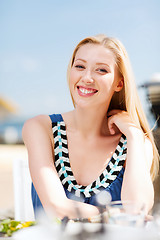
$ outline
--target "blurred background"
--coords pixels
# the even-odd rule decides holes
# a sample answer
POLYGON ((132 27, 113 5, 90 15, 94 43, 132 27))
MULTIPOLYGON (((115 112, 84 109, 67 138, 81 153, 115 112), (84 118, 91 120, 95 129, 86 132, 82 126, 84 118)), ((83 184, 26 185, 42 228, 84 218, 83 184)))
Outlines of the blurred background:
MULTIPOLYGON (((77 43, 86 36, 103 33, 107 35, 119 38, 127 49, 134 71, 138 92, 140 97, 151 128, 153 127, 160 111, 160 63, 159 59, 160 47, 160 0, 137 0, 133 1, 123 0, 115 0, 111 1, 105 0, 83 0, 79 1, 67 0, 29 0, 25 1, 17 0, 0 0, 0 111, 0 190, 1 194, 0 205, 0 209, 4 209, 12 212, 14 203, 13 192, 13 187, 12 164, 14 159, 23 158, 27 158, 27 152, 22 140, 21 132, 24 122, 29 118, 39 114, 44 114, 61 113, 72 109, 73 108, 67 84, 66 77, 67 66, 73 50, 77 43)), ((159 121, 157 121, 154 131, 158 147, 160 146, 158 140, 160 136, 159 126, 159 121)), ((156 196, 155 201, 159 202, 159 179, 155 182, 156 196)))

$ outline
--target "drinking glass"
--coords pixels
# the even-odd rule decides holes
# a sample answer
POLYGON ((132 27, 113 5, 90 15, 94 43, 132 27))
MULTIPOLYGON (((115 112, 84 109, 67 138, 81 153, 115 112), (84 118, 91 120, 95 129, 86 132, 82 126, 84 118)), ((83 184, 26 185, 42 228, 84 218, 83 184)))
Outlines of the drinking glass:
POLYGON ((132 226, 137 227, 144 226, 145 220, 145 207, 132 202, 126 201, 127 202, 117 201, 113 201, 115 202, 111 202, 107 207, 108 215, 108 222, 109 224, 113 224, 125 226, 132 226))

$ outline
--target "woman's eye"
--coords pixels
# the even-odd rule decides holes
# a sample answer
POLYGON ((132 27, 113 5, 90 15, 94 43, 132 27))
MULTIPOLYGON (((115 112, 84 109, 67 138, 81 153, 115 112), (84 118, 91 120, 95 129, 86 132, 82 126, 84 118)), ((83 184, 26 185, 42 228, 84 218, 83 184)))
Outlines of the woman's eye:
POLYGON ((75 65, 76 68, 80 69, 84 69, 84 66, 80 65, 75 65))
POLYGON ((98 69, 98 72, 106 73, 109 72, 105 69, 102 68, 98 69))

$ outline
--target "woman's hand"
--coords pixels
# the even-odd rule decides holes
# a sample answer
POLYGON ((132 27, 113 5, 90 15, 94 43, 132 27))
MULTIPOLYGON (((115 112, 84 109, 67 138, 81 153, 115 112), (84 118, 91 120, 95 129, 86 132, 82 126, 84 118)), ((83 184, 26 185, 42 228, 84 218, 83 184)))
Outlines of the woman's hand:
POLYGON ((108 127, 111 134, 114 135, 117 131, 117 130, 121 132, 126 136, 127 136, 135 131, 137 134, 137 130, 142 133, 142 132, 135 124, 131 119, 127 111, 117 110, 112 110, 107 113, 108 119, 108 127))

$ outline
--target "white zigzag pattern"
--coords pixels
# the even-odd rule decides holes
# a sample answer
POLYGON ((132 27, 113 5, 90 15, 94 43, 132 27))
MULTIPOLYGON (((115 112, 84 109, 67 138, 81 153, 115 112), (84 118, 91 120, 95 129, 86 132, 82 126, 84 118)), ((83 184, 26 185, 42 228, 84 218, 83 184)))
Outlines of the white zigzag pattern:
POLYGON ((99 176, 96 181, 96 185, 100 185, 100 181, 101 183, 99 176))
POLYGON ((62 146, 62 150, 64 153, 68 153, 68 149, 63 147, 62 146))
POLYGON ((105 188, 107 188, 109 184, 110 183, 105 182, 102 186, 105 188))
POLYGON ((69 183, 68 190, 70 193, 74 185, 71 183, 70 185, 69 183))
POLYGON ((122 150, 120 146, 118 144, 117 149, 120 153, 122 150))
POLYGON ((95 188, 94 187, 93 192, 96 194, 100 192, 100 190, 96 188, 95 188))
POLYGON ((110 163, 108 164, 111 169, 113 166, 114 166, 112 162, 108 162, 110 163))
POLYGON ((67 158, 63 156, 63 161, 66 162, 70 163, 68 158, 67 158))
POLYGON ((53 134, 56 130, 58 130, 57 126, 54 126, 52 129, 53 134))
MULTIPOLYGON (((60 136, 57 135, 54 139, 55 144, 56 142, 60 142, 59 141, 60 136)), ((61 138, 62 143, 66 144, 67 146, 67 140, 61 138)))
MULTIPOLYGON (((74 179, 74 176, 68 176, 62 180, 62 182, 63 186, 66 182, 70 180, 71 181, 75 180, 74 179)), ((73 185, 73 183, 71 183, 72 185, 78 188, 78 185, 73 185)))
POLYGON ((63 147, 62 146, 61 151, 59 148, 59 147, 58 145, 55 149, 55 154, 59 153, 60 151, 63 152, 67 154, 68 153, 68 149, 63 147))
POLYGON ((66 122, 62 121, 61 120, 60 125, 65 127, 65 123, 66 122))
POLYGON ((116 161, 117 158, 117 154, 114 152, 112 156, 116 161))
POLYGON ((59 177, 61 177, 62 173, 63 175, 65 171, 61 170, 63 169, 61 168, 58 173, 59 177))
MULTIPOLYGON (((66 171, 71 171, 71 168, 67 166, 65 166, 66 171)), ((64 165, 65 165, 65 164, 64 163, 64 165)))
POLYGON ((67 145, 67 140, 63 139, 60 139, 63 141, 61 142, 67 145))
POLYGON ((126 144, 127 143, 126 138, 125 140, 122 136, 121 139, 121 143, 125 144, 124 143, 126 144))
POLYGON ((55 157, 59 152, 59 148, 57 148, 59 147, 55 148, 54 153, 55 151, 55 157))
POLYGON ((59 142, 59 136, 57 135, 54 139, 55 144, 57 142, 59 142))
MULTIPOLYGON (((126 156, 126 154, 122 154, 121 156, 117 156, 117 154, 115 153, 113 154, 113 158, 117 161, 113 164, 111 160, 108 165, 112 170, 114 167, 114 171, 109 172, 105 169, 103 173, 103 177, 104 176, 102 181, 100 181, 100 177, 97 178, 96 182, 96 186, 102 186, 105 188, 107 188, 109 184, 106 181, 108 179, 112 181, 114 181, 117 176, 117 175, 113 173, 116 171, 120 172, 123 166, 118 166, 118 161, 121 160, 125 160, 126 156), (105 177, 107 174, 107 179, 105 177), (102 182, 103 180, 103 184, 102 182)), ((62 181, 63 186, 67 181, 71 181, 71 182, 68 187, 68 191, 72 192, 71 191, 74 186, 75 188, 76 186, 77 190, 75 190, 75 195, 80 198, 81 188, 82 185, 73 185, 72 181, 75 180, 74 176, 66 176, 62 181)), ((61 168, 62 167, 65 166, 65 169, 62 172, 62 168, 60 169, 58 173, 59 177, 66 172, 66 170, 71 171, 71 168, 64 165, 66 161, 67 162, 69 163, 69 159, 64 157, 61 157, 64 163, 61 163, 59 158, 55 163, 56 167, 60 164, 61 168)), ((84 197, 89 197, 91 196, 90 191, 94 192, 95 194, 99 192, 101 190, 99 190, 95 187, 91 189, 91 187, 93 183, 92 183, 85 187, 83 194, 86 196, 84 197)), ((121 136, 120 142, 123 143, 123 149, 122 149, 119 144, 116 149, 119 152, 118 155, 127 147, 126 141, 127 140, 122 137, 121 136)), ((55 147, 55 155, 57 155, 60 151, 65 153, 68 154, 68 149, 64 147, 63 146, 60 150, 58 146, 56 149, 55 147)), ((57 125, 53 127, 53 133, 58 130, 62 135, 66 136, 66 131, 61 129, 61 127, 59 131, 57 125)), ((65 144, 67 145, 67 140, 63 139, 62 137, 57 135, 54 139, 55 143, 61 138, 61 141, 65 144)), ((65 123, 63 122, 58 123, 59 126, 64 126, 65 128, 65 123)), ((60 145, 63 143, 59 143, 60 145)))
POLYGON ((78 197, 80 197, 80 189, 78 189, 75 191, 75 195, 78 197))
MULTIPOLYGON (((62 158, 57 159, 57 161, 55 161, 56 168, 60 163, 61 166, 60 161, 61 160, 63 160, 64 164, 64 166, 66 161, 67 162, 69 163, 69 160, 67 158, 63 157, 64 158, 60 157, 62 158)), ((67 166, 65 166, 65 167, 66 167, 67 166)))
POLYGON ((109 181, 110 180, 114 180, 117 176, 118 175, 114 175, 109 173, 108 176, 109 181))
POLYGON ((65 130, 60 129, 60 133, 63 135, 66 135, 65 130))
POLYGON ((121 160, 125 160, 126 158, 127 153, 126 155, 126 153, 120 156, 118 156, 118 159, 121 160))

